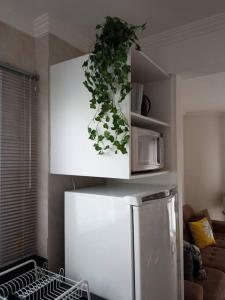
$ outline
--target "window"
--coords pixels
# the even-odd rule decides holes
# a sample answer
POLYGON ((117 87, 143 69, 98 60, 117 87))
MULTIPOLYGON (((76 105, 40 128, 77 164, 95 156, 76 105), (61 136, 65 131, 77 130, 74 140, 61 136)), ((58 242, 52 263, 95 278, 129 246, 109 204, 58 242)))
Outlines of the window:
POLYGON ((37 81, 29 76, 1 67, 0 68, 0 265, 1 267, 9 263, 36 253, 37 214, 37 114, 37 100, 36 89, 37 81))

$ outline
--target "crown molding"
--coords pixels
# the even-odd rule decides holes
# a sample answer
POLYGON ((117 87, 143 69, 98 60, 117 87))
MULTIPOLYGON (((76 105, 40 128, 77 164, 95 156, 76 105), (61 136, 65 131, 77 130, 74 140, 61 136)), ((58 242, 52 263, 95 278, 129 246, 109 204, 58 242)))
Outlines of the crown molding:
POLYGON ((46 13, 33 20, 33 35, 35 38, 39 38, 44 36, 48 34, 50 31, 50 26, 49 15, 50 14, 46 13))
POLYGON ((159 48, 169 46, 169 45, 179 43, 191 39, 196 38, 219 31, 225 30, 225 13, 222 13, 206 18, 181 26, 175 28, 161 33, 152 35, 142 39, 140 43, 143 49, 148 50, 154 48, 159 48))
POLYGON ((36 18, 33 22, 33 35, 35 38, 39 38, 44 36, 50 33, 55 35, 61 39, 69 43, 80 50, 84 52, 88 52, 91 44, 91 41, 85 37, 80 33, 76 30, 75 31, 74 26, 67 24, 66 24, 51 16, 47 13, 46 13, 36 18))

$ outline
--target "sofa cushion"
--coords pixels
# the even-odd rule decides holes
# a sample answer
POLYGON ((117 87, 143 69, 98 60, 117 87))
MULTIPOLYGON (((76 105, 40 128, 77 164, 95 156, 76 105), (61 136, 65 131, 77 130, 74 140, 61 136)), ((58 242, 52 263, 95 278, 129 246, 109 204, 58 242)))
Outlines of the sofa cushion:
POLYGON ((225 234, 223 233, 214 233, 215 241, 216 239, 216 244, 214 245, 213 246, 225 249, 225 234))
POLYGON ((203 300, 203 287, 197 283, 185 280, 184 283, 184 300, 203 300))
POLYGON ((216 242, 215 246, 214 244, 213 246, 221 248, 224 248, 225 250, 225 234, 223 233, 214 233, 214 237, 216 242))
POLYGON ((193 281, 194 277, 193 276, 194 271, 193 270, 193 259, 191 251, 186 247, 184 245, 183 252, 183 259, 184 275, 184 280, 193 281))
POLYGON ((212 226, 214 233, 221 233, 225 234, 225 221, 213 220, 212 221, 212 226))
POLYGON ((207 218, 205 217, 201 219, 196 221, 190 221, 189 224, 192 234, 195 244, 200 248, 204 248, 208 246, 216 244, 215 243, 215 241, 212 229, 207 218))
POLYGON ((200 219, 204 217, 206 217, 211 227, 212 227, 212 221, 208 210, 207 209, 203 209, 203 210, 196 212, 195 213, 195 217, 200 219))
POLYGON ((189 280, 193 280, 193 278, 197 278, 201 280, 206 279, 206 273, 203 264, 200 250, 197 246, 184 241, 183 248, 184 252, 184 279, 189 280), (190 257, 192 261, 192 265, 190 266, 189 260, 187 265, 187 258, 185 255, 186 254, 190 254, 190 257), (192 274, 189 273, 192 272, 192 274))
POLYGON ((203 265, 208 267, 223 271, 225 274, 225 249, 217 247, 206 247, 208 248, 201 249, 201 250, 203 265))
POLYGON ((188 222, 194 215, 195 214, 194 211, 190 205, 186 204, 183 206, 183 217, 184 223, 188 223, 188 222))
POLYGON ((211 268, 206 268, 207 276, 207 280, 199 281, 201 280, 196 280, 195 282, 199 284, 203 287, 204 300, 224 300, 225 294, 225 274, 222 272, 218 270, 211 268))
POLYGON ((183 206, 183 230, 184 240, 190 243, 193 243, 193 240, 191 232, 189 227, 189 223, 188 223, 190 219, 194 216, 194 211, 190 205, 187 204, 183 206))

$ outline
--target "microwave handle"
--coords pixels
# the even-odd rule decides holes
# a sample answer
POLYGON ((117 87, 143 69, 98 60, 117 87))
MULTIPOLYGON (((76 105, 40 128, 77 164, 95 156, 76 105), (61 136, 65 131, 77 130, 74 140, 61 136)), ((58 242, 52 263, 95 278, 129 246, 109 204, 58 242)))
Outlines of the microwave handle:
POLYGON ((161 153, 160 148, 160 137, 158 137, 157 140, 157 162, 160 166, 161 160, 160 153, 161 155, 160 151, 161 153))

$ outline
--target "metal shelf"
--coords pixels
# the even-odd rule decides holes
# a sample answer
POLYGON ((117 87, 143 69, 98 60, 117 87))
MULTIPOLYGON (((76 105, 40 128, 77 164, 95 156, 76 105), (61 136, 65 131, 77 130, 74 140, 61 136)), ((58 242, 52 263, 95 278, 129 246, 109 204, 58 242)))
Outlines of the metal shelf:
POLYGON ((88 300, 90 300, 90 294, 88 285, 87 281, 76 282, 63 276, 65 270, 61 269, 59 274, 54 273, 47 270, 47 266, 43 268, 38 267, 34 260, 30 260, 11 268, 1 273, 0 272, 0 277, 6 275, 23 268, 25 265, 33 264, 34 266, 31 270, 24 273, 0 285, 0 300, 7 300, 12 296, 16 299, 27 300, 40 299, 50 300, 83 299, 84 295, 88 300))

